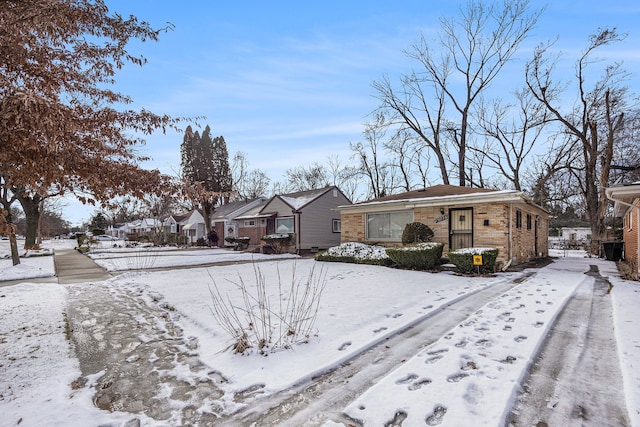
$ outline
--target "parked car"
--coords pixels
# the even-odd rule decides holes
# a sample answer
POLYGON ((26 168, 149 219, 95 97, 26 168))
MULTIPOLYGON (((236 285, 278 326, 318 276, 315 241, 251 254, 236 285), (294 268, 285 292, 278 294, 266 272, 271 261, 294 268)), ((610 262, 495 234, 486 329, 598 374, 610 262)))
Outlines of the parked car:
POLYGON ((113 241, 118 240, 117 238, 107 235, 96 235, 98 236, 93 236, 93 239, 100 241, 113 241))

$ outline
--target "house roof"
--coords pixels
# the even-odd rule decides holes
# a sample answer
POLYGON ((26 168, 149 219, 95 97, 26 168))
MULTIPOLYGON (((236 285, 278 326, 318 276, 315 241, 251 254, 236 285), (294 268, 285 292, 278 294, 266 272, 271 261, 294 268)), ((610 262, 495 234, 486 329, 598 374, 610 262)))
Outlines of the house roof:
POLYGON ((229 203, 216 207, 212 216, 211 217, 212 221, 227 219, 225 218, 236 216, 244 213, 260 201, 264 201, 264 198, 257 198, 255 199, 238 201, 229 203))
POLYGON ((614 202, 614 214, 617 218, 623 216, 633 204, 636 199, 640 198, 640 182, 635 182, 633 183, 627 183, 613 186, 605 189, 606 197, 614 202))
POLYGON ((338 188, 334 186, 330 186, 319 189, 316 189, 292 193, 274 196, 274 198, 278 198, 290 206, 295 210, 299 210, 301 209, 329 191, 338 188))
POLYGON ((435 206, 444 204, 451 205, 462 205, 472 203, 489 203, 493 202, 514 203, 525 203, 535 207, 544 213, 549 214, 544 208, 534 204, 524 192, 516 190, 497 190, 482 188, 463 187, 448 185, 437 185, 435 186, 384 197, 351 205, 339 206, 339 210, 358 211, 366 211, 371 208, 392 210, 393 209, 406 209, 425 206, 435 206))
POLYGON ((269 201, 264 201, 258 204, 252 208, 248 210, 241 215, 235 218, 238 220, 251 219, 262 218, 266 218, 276 215, 273 213, 261 213, 261 211, 268 202, 269 201))
POLYGON ((492 192, 497 192, 498 190, 484 188, 466 187, 442 184, 417 190, 414 190, 402 193, 379 198, 362 203, 367 203, 376 201, 378 202, 398 200, 426 198, 461 195, 492 192))

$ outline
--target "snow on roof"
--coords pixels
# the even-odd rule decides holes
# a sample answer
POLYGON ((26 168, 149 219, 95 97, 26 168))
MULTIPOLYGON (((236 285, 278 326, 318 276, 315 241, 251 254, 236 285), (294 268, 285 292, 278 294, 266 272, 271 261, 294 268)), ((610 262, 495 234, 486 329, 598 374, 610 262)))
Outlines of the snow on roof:
POLYGON ((306 191, 282 195, 276 196, 278 197, 293 208, 297 210, 305 206, 328 191, 332 187, 325 187, 325 188, 306 191))

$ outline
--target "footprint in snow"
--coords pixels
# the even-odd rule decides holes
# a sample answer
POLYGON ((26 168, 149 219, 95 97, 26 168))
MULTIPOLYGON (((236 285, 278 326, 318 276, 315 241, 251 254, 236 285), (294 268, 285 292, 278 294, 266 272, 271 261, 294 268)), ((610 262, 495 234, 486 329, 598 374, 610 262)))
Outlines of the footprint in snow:
POLYGON ((387 327, 382 327, 380 328, 379 328, 373 331, 373 332, 377 334, 378 333, 382 332, 388 329, 387 327))
POLYGON ((425 354, 429 355, 437 355, 439 354, 448 352, 449 350, 445 348, 442 349, 430 351, 425 354))
POLYGON ((458 382, 465 378, 469 376, 469 374, 462 372, 461 373, 457 373, 452 375, 449 375, 447 378, 447 382, 458 382))
POLYGON ((429 305, 422 307, 422 309, 429 309, 433 308, 433 305, 429 305))
POLYGON ((541 309, 537 310, 536 309, 536 313, 540 314, 545 312, 545 310, 541 309))
POLYGON ((543 326, 544 324, 544 322, 540 321, 537 322, 532 325, 536 328, 539 328, 543 326))
POLYGON ((349 340, 349 342, 346 342, 341 345, 338 349, 339 351, 343 351, 351 345, 352 344, 349 340))
POLYGON ((426 385, 430 384, 432 381, 427 378, 423 378, 419 380, 414 382, 410 385, 409 384, 408 388, 410 391, 414 391, 419 389, 426 385))
POLYGON ((473 383, 468 385, 467 390, 463 397, 466 402, 472 405, 478 405, 479 401, 483 396, 484 394, 480 388, 475 384, 473 383))
POLYGON ((418 378, 418 375, 414 374, 408 374, 407 376, 396 381, 396 384, 406 384, 418 378))
POLYGON ((406 412, 402 411, 399 411, 395 414, 393 419, 384 424, 384 427, 401 427, 403 422, 407 417, 408 416, 406 412))
POLYGON ((429 426, 433 426, 440 425, 442 422, 443 418, 447 411, 447 408, 441 405, 437 405, 434 409, 432 414, 428 415, 425 419, 426 424, 429 426))
POLYGON ((521 335, 516 337, 515 336, 514 341, 519 342, 521 342, 527 339, 527 338, 528 337, 524 336, 521 335))
POLYGON ((464 348, 466 346, 467 342, 467 340, 466 339, 462 339, 462 340, 453 345, 458 348, 464 348))
POLYGON ((404 315, 402 313, 398 313, 396 314, 395 314, 391 317, 394 318, 398 318, 404 315))
POLYGON ((508 325, 505 325, 503 328, 504 331, 511 331, 512 329, 512 327, 508 325))
POLYGON ((436 355, 431 357, 430 357, 425 360, 425 363, 428 364, 432 364, 443 358, 443 356, 441 355, 436 355))

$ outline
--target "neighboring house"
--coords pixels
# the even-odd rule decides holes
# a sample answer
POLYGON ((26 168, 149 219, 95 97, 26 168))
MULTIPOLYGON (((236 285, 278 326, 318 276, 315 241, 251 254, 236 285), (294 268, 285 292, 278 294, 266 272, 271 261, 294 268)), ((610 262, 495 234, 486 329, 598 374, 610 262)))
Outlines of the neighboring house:
POLYGON ((217 233, 219 240, 219 245, 222 246, 229 243, 224 240, 228 237, 238 237, 238 232, 239 224, 238 217, 245 214, 255 208, 262 205, 266 200, 266 198, 257 198, 252 200, 242 201, 238 201, 224 204, 215 208, 214 212, 211 217, 212 227, 217 233))
POLYGON ((335 185, 325 188, 274 196, 259 206, 236 218, 238 222, 237 237, 251 237, 251 244, 259 244, 261 236, 272 234, 293 234, 295 238, 295 245, 297 252, 312 252, 338 245, 340 241, 341 222, 338 207, 352 203, 335 185))
POLYGON ((172 215, 168 217, 163 220, 163 229, 164 233, 169 234, 175 234, 177 235, 181 233, 182 229, 182 223, 189 214, 183 214, 181 215, 172 215))
POLYGON ((115 238, 120 239, 126 239, 126 224, 125 224, 119 223, 121 224, 110 224, 105 231, 105 235, 106 234, 115 238))
POLYGON ((203 217, 199 210, 194 210, 184 215, 183 220, 178 223, 178 227, 187 238, 188 244, 195 244, 200 238, 207 240, 204 218, 203 217))
POLYGON ((623 259, 630 264, 636 273, 640 273, 640 249, 639 245, 640 235, 640 182, 613 186, 605 189, 605 193, 608 199, 614 201, 614 216, 623 219, 623 240, 624 244, 623 259))
POLYGON ((495 190, 444 185, 438 185, 424 189, 407 192, 353 205, 339 206, 342 222, 342 242, 353 241, 390 246, 401 244, 401 237, 406 224, 418 221, 429 226, 434 232, 434 241, 445 243, 445 254, 448 250, 469 247, 490 247, 499 249, 498 264, 519 264, 534 258, 548 256, 548 233, 549 213, 532 202, 522 191, 510 190, 495 190))
POLYGON ((551 248, 569 248, 574 249, 589 247, 591 240, 591 229, 588 227, 561 227, 559 236, 549 236, 549 244, 551 248))

